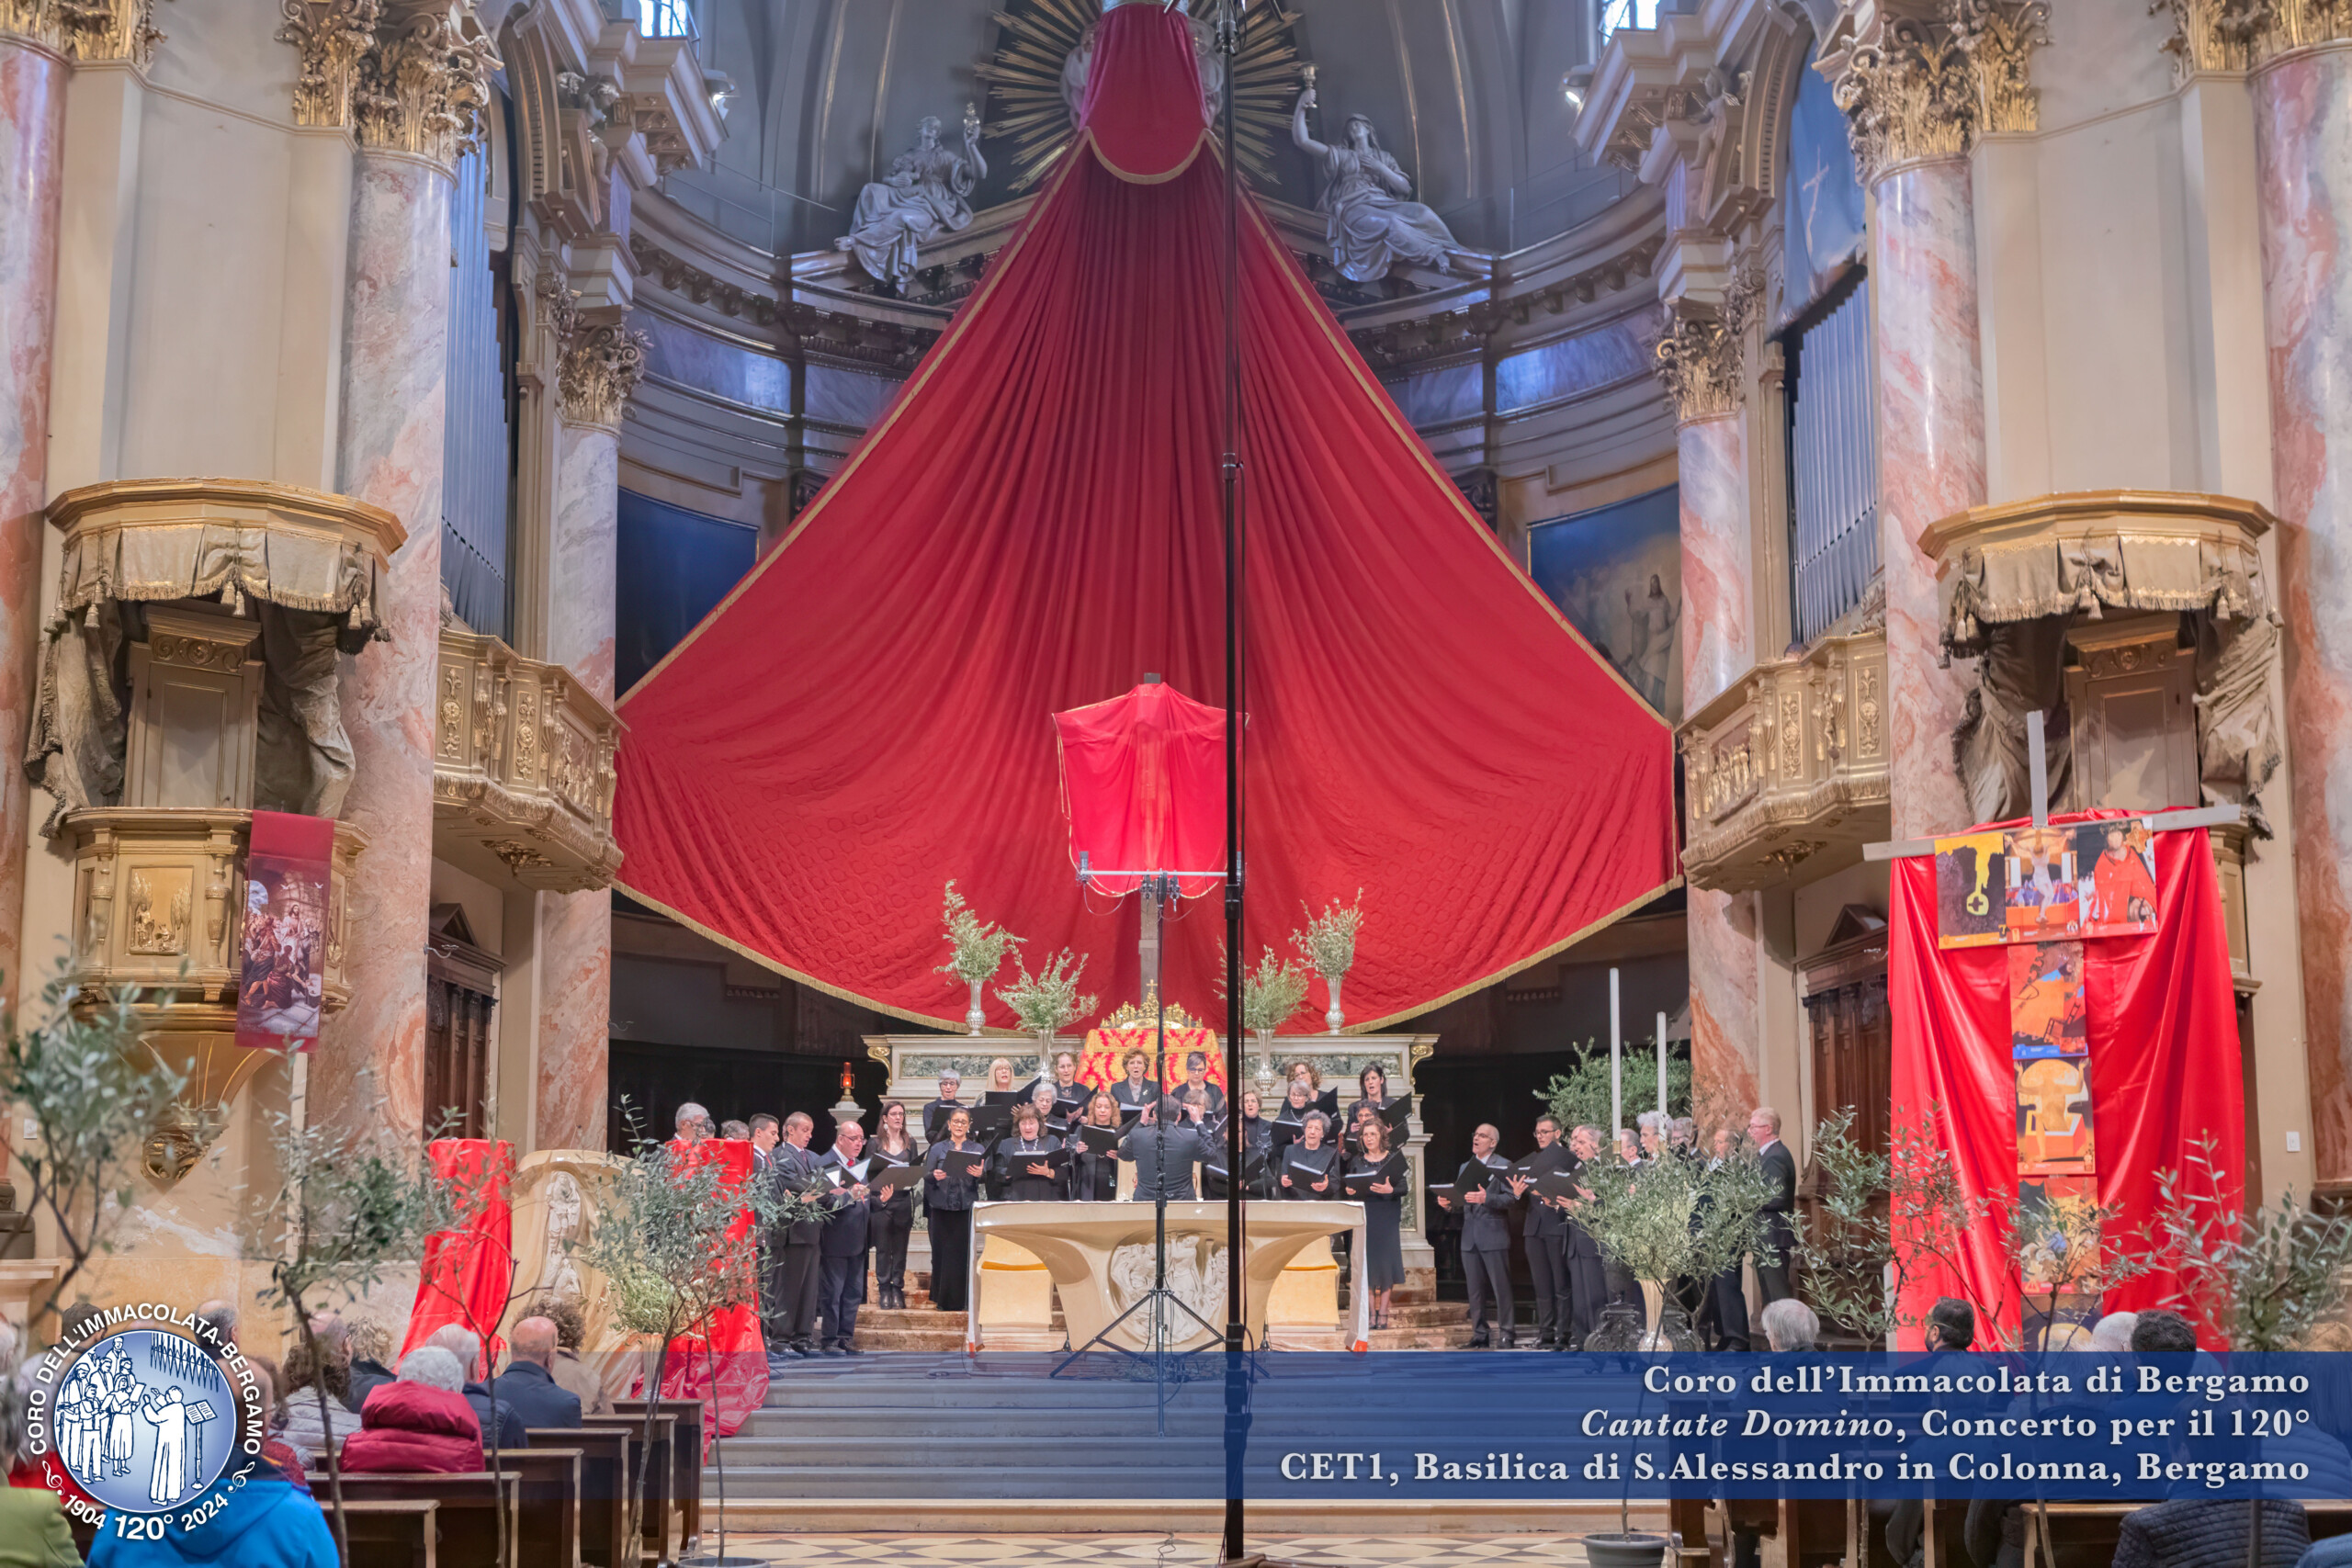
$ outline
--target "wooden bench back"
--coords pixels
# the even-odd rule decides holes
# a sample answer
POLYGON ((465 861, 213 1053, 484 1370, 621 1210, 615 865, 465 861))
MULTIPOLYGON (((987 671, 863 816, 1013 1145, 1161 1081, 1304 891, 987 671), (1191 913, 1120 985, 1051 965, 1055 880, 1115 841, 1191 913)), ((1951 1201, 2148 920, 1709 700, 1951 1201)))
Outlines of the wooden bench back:
POLYGON ((581 1428, 531 1428, 526 1435, 535 1447, 576 1449, 580 1455, 579 1551, 582 1562, 591 1568, 626 1568, 616 1561, 615 1546, 626 1530, 628 1435, 619 1429, 584 1427, 581 1428))
POLYGON ((665 1411, 653 1416, 653 1436, 650 1452, 644 1439, 645 1417, 639 1402, 638 1414, 583 1417, 583 1428, 619 1430, 625 1434, 628 1444, 628 1484, 633 1492, 641 1475, 646 1478, 647 1500, 641 1532, 643 1547, 663 1562, 671 1557, 669 1543, 674 1506, 673 1496, 674 1479, 672 1458, 676 1416, 665 1411))
MULTIPOLYGON (((657 1402, 656 1409, 675 1417, 675 1432, 672 1449, 672 1476, 670 1494, 673 1507, 681 1517, 681 1543, 696 1539, 700 1532, 706 1405, 702 1400, 665 1398, 657 1402)), ((641 1418, 647 1403, 643 1400, 615 1401, 616 1411, 636 1414, 641 1418)))
MULTIPOLYGON (((517 1478, 510 1474, 363 1472, 342 1476, 342 1492, 345 1502, 430 1501, 438 1505, 435 1517, 439 1530, 436 1551, 437 1568, 503 1568, 498 1554, 498 1509, 503 1506, 508 1515, 508 1539, 511 1543, 518 1536, 517 1478)), ((324 1472, 311 1472, 312 1494, 322 1507, 331 1506, 332 1494, 324 1472)))
POLYGON ((432 1499, 384 1499, 358 1500, 346 1496, 344 1506, 345 1535, 348 1542, 351 1568, 438 1568, 438 1501, 432 1499))
POLYGON ((521 1450, 502 1450, 498 1458, 503 1472, 518 1477, 518 1516, 521 1521, 516 1568, 577 1568, 581 1505, 581 1450, 575 1447, 535 1446, 521 1450))

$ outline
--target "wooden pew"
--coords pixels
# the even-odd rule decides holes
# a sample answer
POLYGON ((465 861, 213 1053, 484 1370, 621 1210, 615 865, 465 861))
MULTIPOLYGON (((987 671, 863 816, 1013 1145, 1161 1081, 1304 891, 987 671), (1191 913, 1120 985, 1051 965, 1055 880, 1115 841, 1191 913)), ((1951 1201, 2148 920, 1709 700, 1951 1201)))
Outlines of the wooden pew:
POLYGON ((377 1500, 361 1501, 346 1496, 343 1511, 352 1568, 438 1568, 438 1501, 431 1499, 377 1500))
POLYGON ((628 1484, 632 1495, 641 1477, 646 1478, 648 1494, 639 1545, 648 1555, 642 1561, 657 1562, 671 1561, 670 1538, 673 1511, 673 1453, 676 1416, 665 1411, 653 1416, 653 1437, 649 1450, 644 1438, 645 1418, 641 1413, 634 1416, 619 1415, 583 1417, 583 1428, 617 1429, 626 1434, 628 1446, 628 1484))
MULTIPOLYGON (((2123 1517, 2150 1505, 2143 1503, 2052 1503, 2046 1506, 2052 1547, 2060 1568, 2100 1568, 2113 1560, 2123 1517)), ((2352 1502, 2318 1501, 2303 1503, 2310 1537, 2313 1541, 2352 1532, 2352 1502)), ((2041 1549, 2040 1532, 2029 1516, 2025 1534, 2024 1568, 2048 1568, 2041 1549)))
POLYGON ((576 1447, 548 1446, 501 1450, 498 1457, 502 1471, 518 1479, 518 1516, 521 1526, 517 1538, 516 1568, 580 1568, 580 1520, 582 1506, 582 1450, 576 1447))
MULTIPOLYGON (((672 1451, 670 1498, 680 1521, 680 1555, 700 1538, 703 1472, 704 1426, 707 1417, 704 1401, 665 1398, 659 1402, 658 1409, 676 1418, 672 1451)), ((641 1418, 646 1404, 642 1400, 615 1401, 616 1413, 634 1413, 641 1418)))
MULTIPOLYGON (((513 1474, 365 1472, 342 1475, 342 1493, 345 1503, 382 1501, 400 1502, 429 1501, 437 1504, 436 1568, 514 1568, 510 1551, 519 1534, 518 1478, 513 1474), (498 1551, 498 1509, 506 1511, 510 1559, 502 1564, 498 1551)), ((333 1505, 328 1478, 323 1472, 311 1472, 309 1478, 313 1495, 323 1509, 333 1505)))
POLYGON ((616 1556, 616 1547, 627 1529, 628 1434, 617 1429, 583 1427, 580 1428, 530 1428, 527 1435, 535 1448, 575 1448, 581 1454, 579 1552, 581 1562, 592 1568, 627 1568, 616 1556))

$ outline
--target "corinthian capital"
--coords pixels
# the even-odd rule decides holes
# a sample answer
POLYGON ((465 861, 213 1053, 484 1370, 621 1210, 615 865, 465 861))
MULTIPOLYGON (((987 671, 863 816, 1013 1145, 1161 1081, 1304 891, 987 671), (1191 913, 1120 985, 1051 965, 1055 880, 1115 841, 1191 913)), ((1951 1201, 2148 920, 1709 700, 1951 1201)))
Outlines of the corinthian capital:
POLYGON ((1931 0, 1929 6, 1895 9, 1871 0, 1850 0, 1839 25, 1845 46, 1826 53, 1815 66, 1832 82, 1836 102, 1848 114, 1849 135, 1865 185, 1893 166, 1916 159, 1965 156, 1983 133, 2035 130, 2038 119, 2037 95, 2030 81, 2030 51, 2047 39, 2048 6, 2041 0, 1931 0))
POLYGON ((295 102, 296 122, 308 126, 351 126, 362 146, 417 153, 448 166, 482 137, 482 112, 490 101, 488 78, 499 63, 467 0, 282 0, 279 40, 296 46, 302 59, 295 102))
POLYGON ((143 72, 152 62, 154 46, 165 37, 153 23, 154 0, 0 0, 0 34, 20 37, 84 62, 126 62, 143 72))
POLYGON ((1657 346, 1653 368, 1675 404, 1679 424, 1731 412, 1743 397, 1745 334, 1747 321, 1761 294, 1761 272, 1751 255, 1736 266, 1722 303, 1713 313, 1687 299, 1676 302, 1657 346))
POLYGON ((625 402, 643 375, 650 340, 645 333, 616 324, 591 328, 563 354, 559 371, 559 389, 564 420, 617 429, 625 402))
POLYGON ((2291 50, 2352 38, 2352 6, 2340 0, 2151 0, 2151 12, 2171 11, 2175 24, 2175 34, 2160 47, 2175 57, 2176 77, 2183 82, 2201 72, 2250 71, 2291 50))

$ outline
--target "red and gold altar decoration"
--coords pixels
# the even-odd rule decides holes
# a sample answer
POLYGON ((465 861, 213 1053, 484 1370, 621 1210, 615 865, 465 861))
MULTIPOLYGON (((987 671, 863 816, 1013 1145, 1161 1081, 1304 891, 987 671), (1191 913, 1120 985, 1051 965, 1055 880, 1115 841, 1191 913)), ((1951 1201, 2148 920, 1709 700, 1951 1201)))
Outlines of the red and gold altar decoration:
MULTIPOLYGON (((1108 1089, 1125 1077, 1122 1061, 1129 1050, 1139 1049, 1154 1061, 1147 1075, 1156 1070, 1155 1005, 1148 994, 1144 1004, 1125 1004, 1087 1033, 1078 1069, 1078 1080, 1091 1088, 1108 1089)), ((1182 1080, 1184 1058, 1193 1051, 1204 1052, 1207 1059, 1205 1081, 1223 1089, 1227 1085, 1227 1073, 1215 1031, 1195 1021, 1180 1004, 1170 1002, 1166 1010, 1168 1059, 1170 1082, 1182 1080)))

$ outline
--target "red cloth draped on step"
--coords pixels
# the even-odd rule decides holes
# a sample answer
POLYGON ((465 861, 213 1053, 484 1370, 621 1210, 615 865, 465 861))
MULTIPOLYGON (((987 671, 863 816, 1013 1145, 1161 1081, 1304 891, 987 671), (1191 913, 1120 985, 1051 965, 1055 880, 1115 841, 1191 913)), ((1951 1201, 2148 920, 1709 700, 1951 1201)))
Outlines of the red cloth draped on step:
MULTIPOLYGON (((670 1342, 662 1382, 662 1397, 704 1401, 713 1418, 703 1423, 705 1460, 716 1438, 734 1435, 752 1413, 763 1404, 770 1383, 763 1334, 754 1301, 714 1312, 705 1329, 681 1336, 670 1342)), ((714 1160, 720 1165, 722 1181, 731 1190, 749 1182, 754 1165, 752 1146, 747 1140, 712 1138, 689 1146, 673 1140, 667 1145, 684 1170, 695 1170, 714 1160)), ((752 1269, 755 1248, 750 1238, 752 1217, 747 1207, 725 1233, 729 1247, 741 1250, 742 1267, 752 1269)))
MULTIPOLYGON (((2218 878, 2207 833, 2182 829, 2154 835, 2161 928, 2154 935, 2084 940, 2089 1082, 2100 1202, 2123 1205, 2106 1231, 2108 1244, 2135 1247, 2155 1214, 2155 1173, 2186 1167, 2199 1139, 2211 1135, 2215 1167, 2226 1174, 2245 1168, 2243 1095, 2234 997, 2218 878)), ((2017 1189, 2017 1139, 2007 948, 2000 946, 1939 949, 1934 859, 1918 855, 1894 863, 1888 993, 1893 1035, 1892 1100, 1900 1115, 1938 1111, 1938 1142, 1951 1152, 1970 1201, 2017 1189)), ((2000 1326, 2010 1341, 2018 1332, 2018 1302, 2001 1236, 1980 1225, 1968 1235, 1962 1274, 1935 1270, 1914 1280, 1901 1304, 1916 1317, 1942 1294, 2006 1303, 2000 1326)), ((2104 1311, 2166 1305, 2178 1286, 2174 1273, 2160 1270, 2109 1292, 2104 1311)), ((2130 814, 2104 810, 2052 817, 2057 825, 2130 814)), ((1907 1328, 1900 1342, 1916 1348, 1919 1331, 1907 1328)), ((2241 1200, 2234 1185, 2222 1195, 2231 1209, 2241 1200)), ((2192 1174, 2188 1190, 2202 1194, 2210 1187, 2192 1174)), ((1981 1327, 1980 1347, 1994 1337, 1981 1327)))
POLYGON ((514 1282, 510 1189, 514 1168, 513 1147, 507 1142, 475 1138, 433 1140, 427 1153, 435 1177, 448 1185, 463 1224, 456 1230, 437 1233, 427 1240, 418 1292, 400 1355, 404 1357, 441 1327, 455 1324, 470 1330, 482 1340, 482 1361, 466 1371, 469 1380, 485 1376, 496 1364, 503 1344, 497 1333, 514 1282))
MULTIPOLYGON (((943 883, 1046 954, 1068 944, 1088 958, 1086 987, 1112 1003, 1139 999, 1135 903, 1109 912, 1071 876, 1050 715, 1117 696, 1151 671, 1204 701, 1224 694, 1219 458, 1222 448, 1224 172, 1193 110, 1180 140, 1154 141, 1193 70, 1181 17, 1125 5, 1102 17, 1089 83, 1098 117, 888 415, 729 598, 625 698, 616 816, 626 891, 781 972, 899 1016, 960 1029, 967 989, 938 972, 943 883), (1122 170, 1175 172, 1153 184, 1122 178, 1098 154, 1115 105, 1122 170)), ((1671 734, 1543 597, 1430 457, 1256 207, 1245 198, 1242 271, 1247 481, 1247 955, 1286 946, 1306 907, 1363 895, 1365 926, 1345 997, 1357 1027, 1386 1024, 1535 963, 1661 892, 1676 878, 1671 734)), ((1165 931, 1167 994, 1200 1017, 1217 1017, 1219 919, 1178 919, 1165 931)), ((1295 1027, 1320 1030, 1321 985, 1295 1027)), ((1015 1021, 990 987, 983 1000, 997 1027, 1015 1021)))

